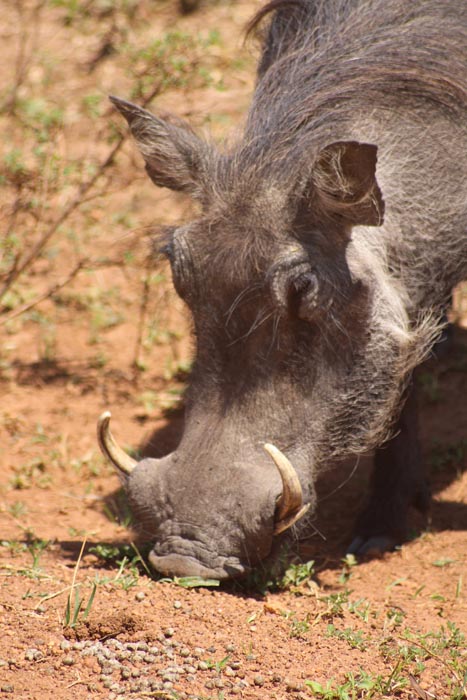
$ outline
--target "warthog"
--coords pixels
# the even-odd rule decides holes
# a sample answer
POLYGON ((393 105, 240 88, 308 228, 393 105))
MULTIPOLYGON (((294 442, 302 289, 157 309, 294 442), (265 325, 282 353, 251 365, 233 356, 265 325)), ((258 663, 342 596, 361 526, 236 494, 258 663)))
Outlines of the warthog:
POLYGON ((389 548, 403 539, 410 505, 426 511, 430 498, 421 467, 410 387, 413 370, 435 343, 449 290, 467 275, 467 2, 458 0, 274 0, 257 14, 250 28, 263 37, 256 89, 241 137, 233 147, 220 151, 178 120, 160 118, 122 99, 110 98, 127 121, 144 158, 148 175, 156 185, 188 193, 199 202, 201 214, 194 222, 171 229, 162 250, 170 261, 175 288, 192 312, 196 350, 188 389, 184 434, 176 451, 162 459, 144 459, 137 464, 119 449, 110 432, 108 412, 99 422, 100 445, 122 476, 138 529, 154 544, 149 558, 156 570, 169 574, 224 578, 243 574, 269 556, 279 535, 292 527, 296 535, 308 526, 316 505, 316 475, 333 461, 377 447, 370 499, 357 523, 352 552, 389 548))

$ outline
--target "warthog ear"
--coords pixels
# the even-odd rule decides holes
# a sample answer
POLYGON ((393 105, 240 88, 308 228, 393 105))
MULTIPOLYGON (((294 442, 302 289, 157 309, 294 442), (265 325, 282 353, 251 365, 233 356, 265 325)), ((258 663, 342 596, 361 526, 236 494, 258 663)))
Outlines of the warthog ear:
POLYGON ((209 158, 211 151, 208 145, 194 134, 187 124, 180 120, 176 123, 159 118, 142 108, 127 101, 110 95, 110 100, 128 122, 132 133, 143 156, 146 164, 146 171, 153 182, 159 186, 186 192, 195 196, 200 196, 203 189, 204 174, 206 170, 205 165, 209 158))
POLYGON ((314 195, 323 214, 327 214, 334 218, 339 217, 351 225, 382 225, 384 216, 384 201, 375 176, 378 148, 374 145, 349 141, 347 142, 335 142, 325 147, 320 153, 313 168, 312 179, 314 195))

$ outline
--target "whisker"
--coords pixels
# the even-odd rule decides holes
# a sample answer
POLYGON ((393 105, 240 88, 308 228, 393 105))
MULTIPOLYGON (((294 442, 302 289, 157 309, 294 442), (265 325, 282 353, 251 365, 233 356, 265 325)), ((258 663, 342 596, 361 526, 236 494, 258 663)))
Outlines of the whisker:
POLYGON ((326 494, 320 498, 320 503, 321 503, 331 497, 337 492, 341 489, 352 479, 356 472, 358 468, 360 462, 360 458, 361 457, 357 456, 355 463, 348 476, 341 482, 330 492, 326 494))
POLYGON ((273 323, 273 328, 271 342, 268 349, 266 356, 267 357, 270 355, 276 343, 276 339, 278 338, 278 331, 280 320, 280 314, 276 311, 273 323))
POLYGON ((246 339, 247 338, 273 315, 272 311, 266 313, 261 317, 262 310, 260 310, 257 315, 253 323, 248 331, 244 334, 235 339, 228 344, 229 347, 236 343, 246 339))
POLYGON ((231 320, 233 314, 236 309, 240 303, 245 300, 248 296, 262 287, 263 284, 257 283, 240 291, 240 292, 234 300, 226 314, 226 318, 225 325, 227 327, 231 320))

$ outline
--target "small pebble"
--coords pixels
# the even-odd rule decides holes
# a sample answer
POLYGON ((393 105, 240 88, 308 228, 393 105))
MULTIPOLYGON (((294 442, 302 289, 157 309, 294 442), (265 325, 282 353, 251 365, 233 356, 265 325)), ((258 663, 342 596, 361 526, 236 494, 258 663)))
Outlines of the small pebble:
POLYGON ((187 647, 184 647, 179 651, 181 657, 186 658, 190 656, 190 651, 187 647))
POLYGON ((140 602, 144 600, 146 596, 145 592, 143 591, 138 591, 135 595, 135 597, 136 601, 140 602))
POLYGON ((38 661, 42 659, 43 658, 43 654, 40 650, 32 648, 25 651, 25 659, 29 661, 38 661))
POLYGON ((111 664, 107 664, 101 667, 101 675, 105 677, 113 674, 114 669, 111 664))
POLYGON ((172 683, 178 680, 178 676, 177 674, 165 673, 162 676, 162 680, 165 682, 172 682, 172 683))
POLYGON ((255 685, 261 687, 264 685, 265 681, 264 677, 258 674, 259 675, 255 675, 253 680, 255 685))
POLYGON ((304 685, 299 682, 295 680, 287 680, 286 683, 286 687, 287 691, 299 692, 305 690, 304 685))
POLYGON ((173 605, 174 608, 176 609, 180 609, 182 607, 182 603, 180 601, 176 600, 173 605))
POLYGON ((10 684, 5 684, 7 685, 2 685, 0 688, 0 692, 5 693, 13 693, 14 691, 14 686, 10 684))
POLYGON ((171 638, 175 633, 175 632, 174 628, 168 627, 164 632, 164 636, 167 638, 171 638))
POLYGON ((184 673, 184 669, 183 666, 177 665, 172 665, 166 670, 169 672, 173 673, 182 674, 184 673))
POLYGON ((62 660, 62 664, 66 666, 71 666, 75 664, 75 659, 71 656, 65 656, 62 660))
POLYGON ((70 649, 71 647, 72 646, 70 641, 68 640, 62 640, 60 644, 60 649, 64 651, 66 651, 70 649))
POLYGON ((153 679, 149 679, 149 683, 152 690, 155 691, 160 690, 162 689, 162 685, 160 681, 153 679))

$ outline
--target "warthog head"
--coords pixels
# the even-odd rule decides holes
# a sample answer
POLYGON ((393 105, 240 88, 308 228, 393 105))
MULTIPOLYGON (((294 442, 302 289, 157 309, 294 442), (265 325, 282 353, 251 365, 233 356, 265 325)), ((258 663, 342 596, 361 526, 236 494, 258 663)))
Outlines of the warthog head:
POLYGON ((109 430, 109 413, 99 423, 100 446, 122 476, 138 529, 153 545, 150 559, 154 567, 165 574, 223 578, 242 575, 270 555, 277 537, 314 510, 316 473, 332 459, 366 450, 383 439, 397 407, 406 377, 419 358, 413 348, 417 346, 407 316, 405 298, 387 271, 385 258, 377 244, 384 213, 383 197, 376 180, 377 147, 354 136, 360 133, 338 123, 331 129, 317 110, 313 130, 305 119, 285 105, 283 111, 293 122, 283 129, 279 117, 270 126, 268 73, 257 96, 241 143, 225 154, 201 139, 183 122, 160 118, 122 99, 110 98, 126 119, 144 158, 149 177, 157 185, 188 193, 200 203, 200 216, 192 223, 171 229, 162 250, 170 262, 175 289, 190 309, 197 348, 187 394, 184 436, 175 452, 161 459, 145 459, 137 464, 118 448, 109 430))

